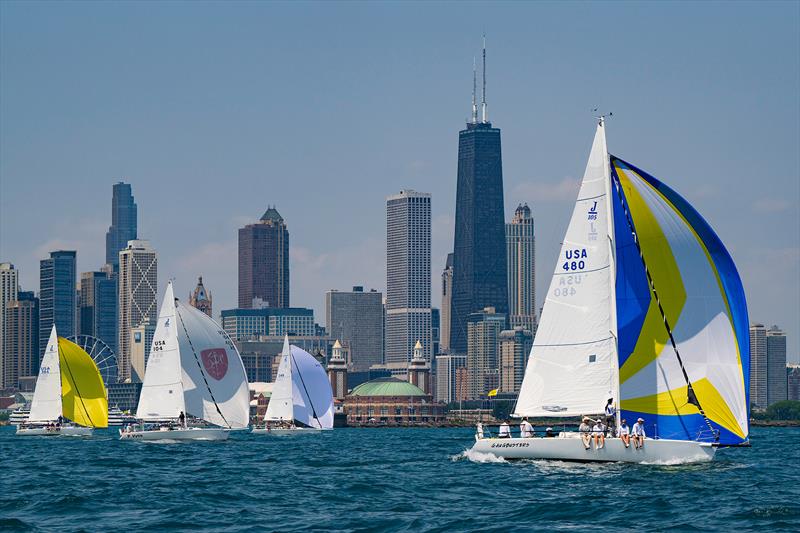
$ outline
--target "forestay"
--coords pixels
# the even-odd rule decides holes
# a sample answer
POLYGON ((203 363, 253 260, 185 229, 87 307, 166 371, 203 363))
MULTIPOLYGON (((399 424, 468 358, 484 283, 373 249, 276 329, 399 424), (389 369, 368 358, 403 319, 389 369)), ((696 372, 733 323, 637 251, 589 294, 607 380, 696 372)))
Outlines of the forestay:
POLYGON ((580 190, 547 296, 514 414, 521 416, 570 416, 602 412, 607 397, 616 397, 617 381, 617 360, 612 296, 613 292, 609 226, 607 154, 604 127, 601 122, 597 129, 580 190))
POLYGON ((37 380, 28 421, 33 422, 55 421, 62 413, 60 364, 59 357, 57 332, 54 324, 42 359, 37 380))

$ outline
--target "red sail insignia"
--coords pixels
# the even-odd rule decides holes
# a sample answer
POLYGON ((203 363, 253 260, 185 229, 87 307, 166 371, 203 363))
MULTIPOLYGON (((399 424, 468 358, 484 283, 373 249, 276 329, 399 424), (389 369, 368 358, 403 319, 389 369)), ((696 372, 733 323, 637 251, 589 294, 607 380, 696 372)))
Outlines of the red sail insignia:
POLYGON ((214 348, 201 351, 201 357, 206 371, 210 376, 216 380, 220 380, 226 375, 228 368, 228 359, 226 351, 224 348, 214 348))

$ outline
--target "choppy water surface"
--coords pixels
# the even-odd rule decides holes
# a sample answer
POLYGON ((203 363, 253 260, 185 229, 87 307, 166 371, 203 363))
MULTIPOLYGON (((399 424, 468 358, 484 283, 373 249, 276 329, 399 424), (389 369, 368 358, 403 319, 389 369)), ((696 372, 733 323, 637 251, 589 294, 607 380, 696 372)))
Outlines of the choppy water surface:
POLYGON ((800 530, 800 428, 753 428, 751 449, 721 450, 715 462, 701 465, 651 466, 620 464, 589 465, 539 461, 508 463, 470 457, 463 452, 471 443, 471 429, 340 429, 321 435, 282 438, 234 434, 227 443, 168 443, 120 442, 112 430, 99 432, 92 438, 16 438, 11 427, 0 428, 0 531, 93 531, 132 530, 187 531, 202 528, 221 531, 279 530, 394 531, 498 531, 544 529, 583 529, 599 525, 602 529, 759 530, 800 530))

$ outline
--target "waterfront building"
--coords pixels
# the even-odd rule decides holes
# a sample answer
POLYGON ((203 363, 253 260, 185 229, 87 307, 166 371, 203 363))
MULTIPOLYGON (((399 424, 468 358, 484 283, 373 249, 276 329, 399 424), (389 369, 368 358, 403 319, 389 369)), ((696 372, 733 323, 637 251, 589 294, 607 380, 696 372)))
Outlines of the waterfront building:
POLYGON ((146 317, 140 324, 131 328, 130 333, 130 345, 128 351, 130 359, 130 378, 131 382, 138 383, 143 382, 147 363, 157 323, 157 320, 152 322, 146 317))
POLYGON ((433 391, 431 389, 432 385, 431 380, 431 366, 425 358, 423 354, 423 346, 418 340, 414 347, 414 354, 408 366, 408 381, 412 384, 420 388, 424 393, 432 395, 433 391))
POLYGON ((477 399, 485 396, 489 391, 498 387, 499 383, 498 352, 498 343, 500 334, 506 327, 506 318, 505 314, 498 313, 494 307, 487 307, 483 311, 470 314, 467 318, 467 369, 469 377, 468 390, 468 399, 477 399))
POLYGON ((37 375, 39 359, 38 350, 38 324, 39 316, 38 301, 33 292, 27 292, 19 291, 15 298, 6 302, 4 312, 4 331, 2 351, 2 362, 0 362, 0 388, 21 388, 20 380, 37 375))
POLYGON ((208 293, 203 284, 202 276, 199 276, 197 285, 194 290, 190 295, 189 300, 189 304, 204 313, 208 316, 213 318, 212 301, 212 297, 210 293, 208 293))
POLYGON ((527 204, 520 204, 515 211, 512 221, 506 225, 507 266, 509 318, 509 324, 511 328, 519 326, 535 334, 536 322, 535 295, 535 241, 534 220, 531 215, 531 211, 527 204))
POLYGON ((439 349, 441 353, 448 353, 450 349, 451 311, 451 305, 453 277, 453 253, 448 253, 445 266, 441 276, 441 312, 440 335, 439 349))
MULTIPOLYGON (((264 336, 243 340, 234 339, 234 343, 239 351, 243 361, 249 382, 272 382, 274 359, 283 352, 284 334, 276 336, 264 336)), ((298 347, 311 354, 331 354, 335 340, 327 336, 302 336, 288 335, 289 343, 298 347)))
POLYGON ((85 272, 81 273, 79 297, 79 333, 95 337, 103 341, 116 355, 117 349, 118 335, 117 331, 118 323, 118 277, 109 264, 101 271, 85 272))
POLYGON ((328 335, 339 340, 348 347, 353 370, 367 370, 370 366, 384 362, 383 314, 383 294, 374 290, 365 292, 362 286, 354 286, 352 291, 329 290, 326 294, 326 330, 328 335))
POLYGON ((363 383, 355 387, 344 400, 344 412, 346 413, 348 425, 398 425, 402 426, 436 424, 444 421, 444 405, 434 401, 432 396, 409 382, 393 377, 384 377, 363 383))
MULTIPOLYGON (((119 252, 118 330, 117 353, 117 360, 120 381, 124 382, 132 380, 132 360, 131 356, 132 338, 132 329, 147 323, 153 325, 157 323, 158 313, 158 264, 157 253, 146 240, 130 240, 125 249, 119 252)), ((149 353, 149 344, 145 344, 145 354, 149 353)))
MULTIPOLYGON (((3 355, 4 347, 3 339, 5 331, 5 309, 8 302, 16 299, 19 291, 19 273, 12 263, 0 263, 0 378, 2 380, 4 359, 3 355)), ((38 345, 38 330, 37 332, 37 347, 38 345)))
POLYGON ((484 48, 482 112, 479 120, 474 91, 472 120, 459 133, 458 161, 454 240, 453 279, 448 349, 453 353, 465 354, 467 350, 468 318, 471 314, 487 307, 495 307, 497 314, 508 314, 507 252, 506 248, 501 145, 501 132, 489 122, 486 99, 485 52, 484 48))
POLYGON ((108 395, 108 404, 109 408, 116 406, 123 412, 130 413, 135 415, 138 405, 139 397, 141 393, 142 383, 138 382, 134 383, 130 382, 125 383, 121 382, 106 384, 108 395))
POLYGON ((261 299, 266 307, 279 308, 289 308, 290 283, 289 272, 289 234, 284 220, 274 207, 270 207, 257 223, 248 225, 238 230, 238 245, 239 249, 238 264, 238 307, 243 309, 254 308, 254 299, 261 299))
POLYGON ((457 378, 459 369, 466 369, 467 359, 466 355, 448 354, 436 356, 436 400, 446 404, 466 399, 466 381, 459 382, 457 378), (463 390, 461 395, 458 394, 459 389, 458 384, 463 385, 463 390))
POLYGON ((347 359, 344 354, 340 341, 337 339, 332 348, 332 354, 328 362, 327 371, 329 377, 333 395, 335 400, 344 400, 348 392, 347 376, 348 372, 347 359))
POLYGON ((501 332, 499 338, 499 368, 500 374, 499 393, 518 393, 521 387, 529 355, 531 351, 534 337, 531 331, 517 325, 513 330, 506 330, 501 332))
POLYGON ((112 202, 112 223, 106 235, 106 263, 112 265, 114 271, 118 270, 119 264, 119 252, 127 247, 128 242, 137 239, 137 205, 134 200, 130 184, 120 182, 113 185, 112 202))
POLYGON ((317 330, 312 309, 304 308, 258 308, 256 309, 231 309, 221 311, 221 325, 228 335, 235 340, 257 339, 264 336, 280 336, 284 335, 297 336, 317 336, 317 330))
POLYGON ((40 261, 39 327, 39 344, 38 355, 44 353, 54 323, 59 336, 68 337, 76 334, 77 286, 76 251, 59 250, 51 252, 49 258, 40 261))
POLYGON ((800 401, 800 365, 787 365, 787 400, 800 401))
POLYGON ((766 332, 767 360, 767 406, 771 405, 777 402, 787 400, 788 396, 786 373, 787 357, 787 341, 785 332, 774 325, 766 332))
POLYGON ((385 363, 405 369, 412 358, 414 345, 417 340, 422 341, 424 358, 431 361, 431 194, 404 189, 399 194, 388 197, 386 205, 387 219, 387 250, 386 263, 387 279, 385 341, 385 363))
POLYGON ((787 396, 786 365, 786 335, 777 326, 767 329, 763 324, 757 323, 750 326, 750 350, 751 354, 750 367, 750 403, 757 408, 764 409, 777 401, 785 400, 787 396))

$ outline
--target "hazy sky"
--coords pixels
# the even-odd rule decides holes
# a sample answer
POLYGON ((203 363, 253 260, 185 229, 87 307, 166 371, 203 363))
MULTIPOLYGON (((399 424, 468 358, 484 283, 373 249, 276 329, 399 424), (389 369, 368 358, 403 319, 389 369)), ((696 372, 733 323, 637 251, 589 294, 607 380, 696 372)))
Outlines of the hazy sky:
POLYGON ((608 126, 609 150, 668 183, 697 207, 728 246, 744 279, 751 320, 780 325, 788 331, 790 360, 800 352, 800 2, 715 3, 371 3, 19 3, 3 1, 0 8, 0 260, 16 263, 25 289, 38 289, 38 261, 57 248, 77 249, 80 271, 96 269, 104 260, 105 233, 110 223, 111 185, 120 178, 131 183, 139 208, 139 233, 159 251, 159 283, 175 277, 178 294, 186 297, 201 273, 214 299, 215 314, 237 303, 237 228, 258 218, 273 203, 288 223, 291 241, 291 304, 315 308, 317 321, 324 324, 324 290, 385 286, 385 197, 407 187, 433 193, 433 305, 440 306, 439 278, 447 252, 452 249, 458 131, 469 115, 473 60, 485 31, 488 39, 488 97, 490 118, 502 133, 507 218, 520 201, 532 205, 537 225, 537 300, 541 305, 571 211, 594 131, 592 107, 615 112, 608 126))

